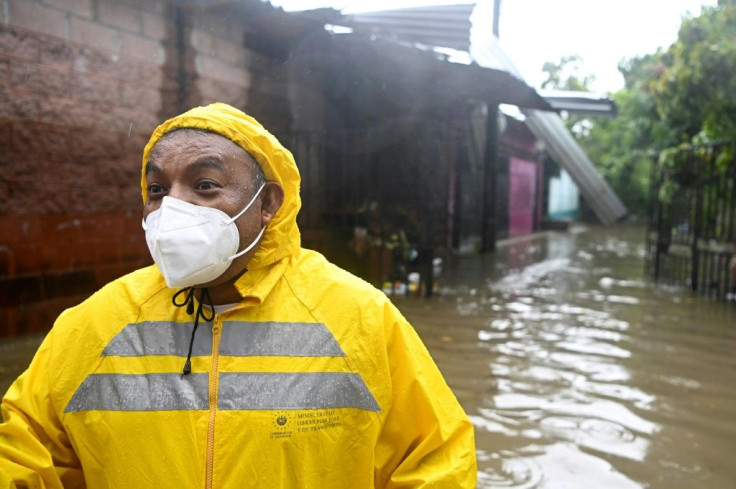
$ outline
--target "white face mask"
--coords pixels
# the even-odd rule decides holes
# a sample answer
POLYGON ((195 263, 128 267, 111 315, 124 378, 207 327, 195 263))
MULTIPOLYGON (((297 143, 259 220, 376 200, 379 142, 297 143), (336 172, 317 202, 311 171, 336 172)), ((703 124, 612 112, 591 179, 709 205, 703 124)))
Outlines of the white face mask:
POLYGON ((239 234, 235 221, 247 211, 264 188, 264 183, 242 211, 232 218, 218 209, 191 204, 169 196, 164 196, 161 206, 146 217, 142 223, 146 236, 147 245, 154 260, 164 277, 167 285, 172 288, 182 288, 207 283, 221 276, 236 258, 245 254, 255 246, 265 231, 264 226, 252 243, 238 253, 239 234))

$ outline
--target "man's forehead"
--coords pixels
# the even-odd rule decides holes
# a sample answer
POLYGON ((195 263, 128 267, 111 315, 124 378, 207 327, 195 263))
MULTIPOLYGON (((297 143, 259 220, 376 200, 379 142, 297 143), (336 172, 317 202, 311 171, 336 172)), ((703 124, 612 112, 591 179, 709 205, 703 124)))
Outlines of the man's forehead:
POLYGON ((236 156, 245 158, 248 161, 254 161, 251 155, 238 145, 229 139, 219 134, 210 131, 188 128, 183 128, 170 131, 163 136, 156 143, 150 153, 149 160, 164 157, 173 152, 178 154, 195 153, 206 151, 219 153, 226 152, 236 156))

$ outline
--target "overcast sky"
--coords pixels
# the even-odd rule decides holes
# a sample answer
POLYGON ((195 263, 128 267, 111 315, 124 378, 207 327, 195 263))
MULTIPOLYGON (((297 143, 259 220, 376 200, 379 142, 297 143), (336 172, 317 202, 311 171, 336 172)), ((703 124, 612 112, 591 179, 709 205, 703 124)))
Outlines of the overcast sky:
MULTIPOLYGON (((500 40, 503 47, 526 79, 532 86, 539 86, 544 78, 541 68, 546 61, 558 61, 563 56, 576 54, 582 57, 585 72, 595 75, 596 81, 592 89, 603 92, 613 92, 623 87, 623 80, 616 68, 621 59, 654 52, 658 47, 666 47, 675 41, 682 17, 689 13, 697 15, 703 5, 716 5, 718 0, 502 0, 500 20, 500 40)), ((272 4, 282 6, 286 10, 298 10, 328 6, 341 9, 346 13, 437 4, 460 3, 476 3, 471 1, 429 0, 272 0, 272 4)), ((494 0, 482 0, 490 3, 494 0)))

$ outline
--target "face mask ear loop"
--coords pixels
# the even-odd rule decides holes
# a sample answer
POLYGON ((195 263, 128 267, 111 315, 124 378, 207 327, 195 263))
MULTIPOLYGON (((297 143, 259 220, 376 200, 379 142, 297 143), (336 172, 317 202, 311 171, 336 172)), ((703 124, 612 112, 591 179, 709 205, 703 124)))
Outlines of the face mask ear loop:
POLYGON ((229 224, 233 222, 243 215, 250 207, 255 201, 264 187, 265 187, 265 182, 258 190, 251 200, 238 214, 231 218, 230 219, 227 223, 222 223, 225 224, 229 224))
POLYGON ((228 260, 233 260, 243 255, 249 251, 255 246, 259 243, 259 241, 264 233, 266 229, 265 225, 251 244, 241 251, 235 254, 228 258, 228 260))

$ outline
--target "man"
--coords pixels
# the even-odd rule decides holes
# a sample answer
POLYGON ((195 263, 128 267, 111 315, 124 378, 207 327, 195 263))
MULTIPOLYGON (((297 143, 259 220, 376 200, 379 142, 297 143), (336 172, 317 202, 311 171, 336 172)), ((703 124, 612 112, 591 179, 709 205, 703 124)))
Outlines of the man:
POLYGON ((327 262, 321 255, 301 248, 296 218, 300 205, 298 171, 290 153, 251 117, 224 104, 196 108, 157 127, 144 151, 142 183, 146 239, 156 264, 110 283, 79 306, 62 313, 30 365, 3 398, 0 432, 0 487, 162 488, 166 487, 299 488, 475 488, 476 469, 472 427, 411 326, 379 291, 327 262))

